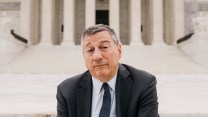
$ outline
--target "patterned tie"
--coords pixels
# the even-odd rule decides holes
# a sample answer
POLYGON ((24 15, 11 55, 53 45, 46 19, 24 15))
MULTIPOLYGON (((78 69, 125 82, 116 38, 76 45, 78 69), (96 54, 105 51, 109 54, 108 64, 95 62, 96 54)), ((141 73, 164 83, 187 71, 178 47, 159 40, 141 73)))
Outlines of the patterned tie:
POLYGON ((109 85, 107 83, 103 83, 102 87, 104 88, 104 92, 103 101, 100 113, 99 117, 109 117, 110 115, 111 101, 111 96, 109 88, 109 85))

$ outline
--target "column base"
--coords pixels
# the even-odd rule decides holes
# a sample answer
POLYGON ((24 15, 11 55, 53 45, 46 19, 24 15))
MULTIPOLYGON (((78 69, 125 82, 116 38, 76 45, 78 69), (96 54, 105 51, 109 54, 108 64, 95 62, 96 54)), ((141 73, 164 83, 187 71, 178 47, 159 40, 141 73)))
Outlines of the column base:
POLYGON ((137 39, 133 39, 132 41, 131 39, 130 46, 143 46, 144 45, 142 41, 140 40, 142 39, 138 40, 140 39, 135 40, 137 39))
POLYGON ((74 44, 73 40, 71 40, 63 39, 63 42, 59 45, 62 46, 75 46, 75 42, 74 44))
POLYGON ((39 46, 53 46, 52 42, 46 41, 40 41, 38 45, 39 46))

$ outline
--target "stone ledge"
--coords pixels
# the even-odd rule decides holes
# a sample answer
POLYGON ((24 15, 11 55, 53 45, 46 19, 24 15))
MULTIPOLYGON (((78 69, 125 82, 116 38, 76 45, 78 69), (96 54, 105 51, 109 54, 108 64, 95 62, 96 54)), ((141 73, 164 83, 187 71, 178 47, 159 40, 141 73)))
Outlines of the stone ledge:
POLYGON ((0 117, 56 117, 56 114, 0 114, 0 117))
MULTIPOLYGON (((0 74, 77 74, 81 72, 86 70, 86 69, 82 53, 82 47, 80 46, 69 47, 61 46, 30 46, 20 53, 13 59, 6 64, 3 64, 3 66, 0 70, 0 74), (77 66, 72 68, 71 66, 77 66)), ((143 69, 150 72, 154 74, 208 74, 208 66, 203 66, 193 61, 176 47, 175 46, 159 45, 153 45, 151 46, 137 46, 139 47, 131 46, 123 46, 123 55, 120 62, 131 65, 138 68, 143 69)), ((9 60, 10 54, 3 56, 3 60, 9 60)), ((208 64, 207 59, 202 61, 203 65, 208 64)), ((208 54, 202 53, 204 57, 202 58, 208 57, 208 54)))
POLYGON ((9 10, 13 11, 11 10, 20 10, 20 2, 0 2, 0 10, 2 11, 6 11, 7 10, 8 11, 9 10))
MULTIPOLYGON (((1 100, 0 101, 0 117, 55 117, 56 113, 56 89, 57 85, 65 79, 73 76, 72 74, 58 75, 47 75, 41 74, 43 75, 0 75, 0 84, 1 88, 0 93, 1 100)), ((208 89, 208 75, 167 75, 155 74, 158 82, 157 86, 158 92, 159 112, 161 116, 159 117, 208 117, 207 107, 208 109, 208 93, 207 95, 208 89)))

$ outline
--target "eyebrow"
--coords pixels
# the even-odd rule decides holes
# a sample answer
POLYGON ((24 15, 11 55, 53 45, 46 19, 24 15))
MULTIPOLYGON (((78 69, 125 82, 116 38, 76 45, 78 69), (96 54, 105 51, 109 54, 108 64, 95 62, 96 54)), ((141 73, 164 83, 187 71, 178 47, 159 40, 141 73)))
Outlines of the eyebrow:
MULTIPOLYGON (((111 43, 107 40, 106 40, 99 42, 99 44, 106 43, 111 43)), ((93 42, 89 42, 83 47, 86 47, 92 43, 93 42)))
POLYGON ((90 42, 88 43, 83 47, 86 47, 92 43, 90 42))
POLYGON ((103 41, 102 41, 98 44, 107 43, 111 43, 109 41, 105 40, 103 41))

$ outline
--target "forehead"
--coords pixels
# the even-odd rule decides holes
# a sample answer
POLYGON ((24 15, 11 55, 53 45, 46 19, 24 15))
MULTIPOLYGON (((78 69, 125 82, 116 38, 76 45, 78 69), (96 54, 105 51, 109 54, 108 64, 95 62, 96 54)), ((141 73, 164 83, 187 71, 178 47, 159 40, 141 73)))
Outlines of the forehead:
POLYGON ((109 43, 113 42, 112 37, 107 31, 100 31, 102 32, 98 32, 94 34, 90 35, 86 35, 83 40, 84 46, 86 46, 90 44, 95 44, 105 42, 111 42, 109 43))

